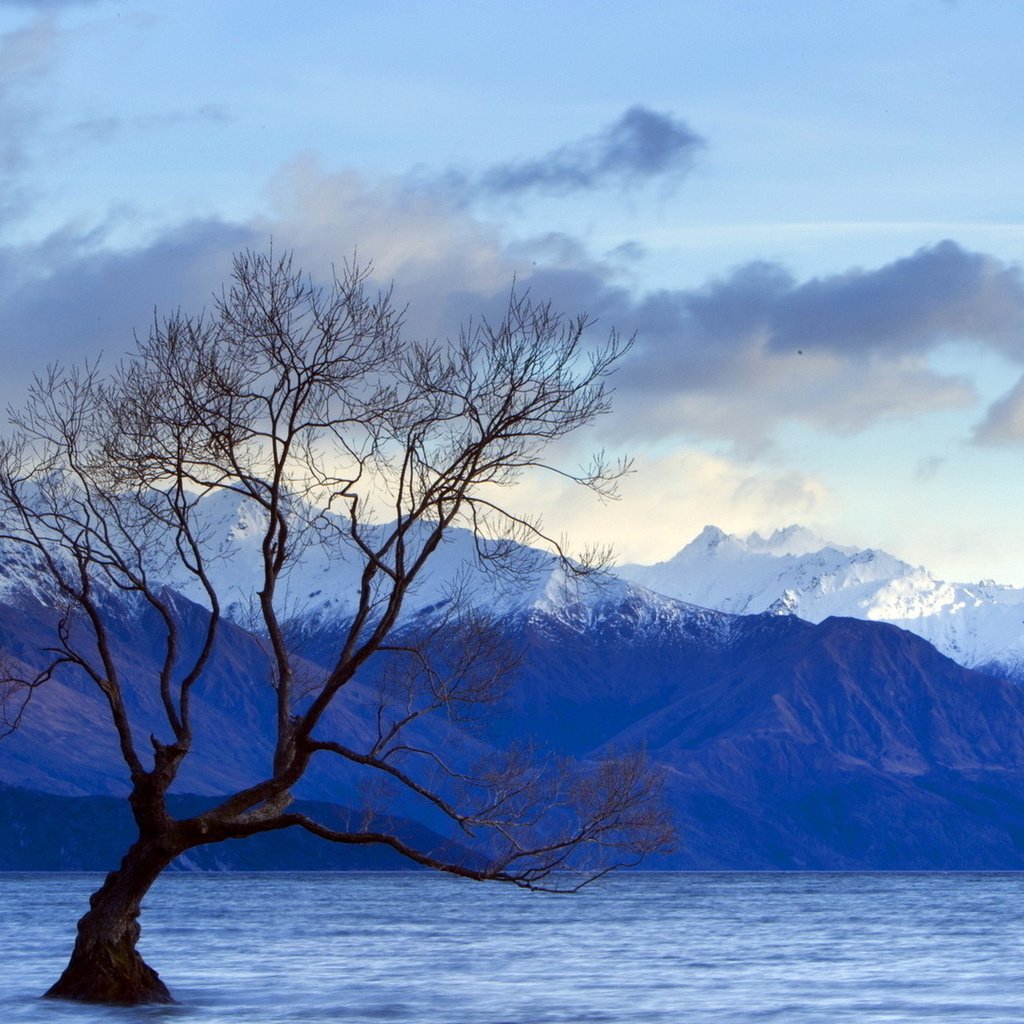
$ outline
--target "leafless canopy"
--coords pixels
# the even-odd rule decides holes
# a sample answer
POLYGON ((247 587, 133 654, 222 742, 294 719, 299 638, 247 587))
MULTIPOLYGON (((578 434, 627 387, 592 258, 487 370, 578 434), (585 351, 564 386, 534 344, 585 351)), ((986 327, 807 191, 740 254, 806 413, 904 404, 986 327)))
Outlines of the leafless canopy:
POLYGON ((583 877, 552 872, 586 862, 595 873, 664 846, 668 832, 657 803, 658 781, 638 754, 575 767, 512 750, 504 760, 455 758, 426 744, 419 727, 428 715, 463 724, 500 692, 511 662, 484 616, 452 601, 450 613, 414 637, 399 628, 403 602, 448 531, 457 525, 473 531, 479 555, 514 573, 516 541, 542 546, 562 559, 566 572, 584 575, 600 567, 600 557, 571 560, 536 521, 509 513, 502 490, 526 471, 544 467, 606 495, 626 467, 600 458, 571 472, 546 462, 553 444, 609 409, 606 378, 626 346, 613 334, 602 347, 588 346, 586 318, 565 319, 546 305, 514 292, 500 321, 479 320, 448 342, 409 341, 390 295, 370 292, 366 269, 346 264, 327 288, 316 285, 284 257, 245 251, 235 258, 233 281, 202 317, 177 313, 158 321, 133 354, 107 376, 94 367, 51 371, 36 381, 26 406, 13 414, 15 433, 0 447, 0 485, 4 541, 23 545, 45 569, 62 612, 50 662, 38 676, 7 670, 4 693, 22 702, 61 665, 86 673, 105 698, 130 776, 141 844, 159 847, 163 861, 191 846, 294 826, 336 842, 389 845, 416 863, 475 878, 497 878, 532 887, 575 887, 583 877), (261 530, 260 580, 253 624, 266 648, 276 703, 274 752, 264 778, 191 820, 172 820, 163 800, 193 746, 193 690, 208 666, 224 613, 199 509, 207 495, 228 491, 252 506, 261 530), (341 831, 289 809, 292 789, 315 759, 339 758, 411 795, 480 843, 476 860, 417 849, 371 816, 341 831), (355 607, 326 669, 315 672, 299 655, 282 596, 287 571, 310 545, 323 545, 359 570, 355 607), (165 637, 158 684, 164 724, 147 744, 140 744, 125 695, 136 684, 114 655, 107 612, 111 592, 128 593, 156 613, 165 637), (185 642, 179 599, 163 583, 184 574, 206 594, 202 643, 185 642), (353 736, 330 727, 357 677, 374 679, 376 705, 351 709, 370 724, 353 736))

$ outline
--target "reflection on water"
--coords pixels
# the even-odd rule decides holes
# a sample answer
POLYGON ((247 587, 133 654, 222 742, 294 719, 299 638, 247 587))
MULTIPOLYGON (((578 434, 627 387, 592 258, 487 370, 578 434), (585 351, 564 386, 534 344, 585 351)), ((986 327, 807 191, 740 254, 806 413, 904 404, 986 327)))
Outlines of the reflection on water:
POLYGON ((768 1021, 784 1024, 896 1024, 928 1021, 1017 1024, 1024 1020, 1024 875, 633 874, 615 876, 576 896, 553 896, 420 874, 168 875, 158 883, 143 909, 143 952, 180 1000, 178 1006, 122 1010, 65 1005, 37 999, 63 968, 78 918, 99 875, 0 875, 0 943, 5 953, 0 985, 0 1022, 167 1021, 171 1024, 392 1021, 407 1024, 555 1024, 566 1022, 734 1024, 768 1021))

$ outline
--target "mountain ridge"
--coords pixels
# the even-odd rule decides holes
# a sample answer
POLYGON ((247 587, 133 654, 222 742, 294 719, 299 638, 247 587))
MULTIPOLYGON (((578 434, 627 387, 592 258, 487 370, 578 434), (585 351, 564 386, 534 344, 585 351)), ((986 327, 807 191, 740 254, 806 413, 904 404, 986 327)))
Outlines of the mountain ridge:
POLYGON ((670 559, 652 565, 626 564, 614 569, 620 577, 671 597, 734 614, 792 614, 815 623, 835 615, 888 623, 917 634, 965 666, 1024 680, 1024 590, 984 580, 974 584, 941 581, 923 567, 913 566, 879 549, 859 549, 830 544, 797 525, 777 531, 766 539, 755 533, 743 539, 710 525, 670 559))
MULTIPOLYGON (((501 579, 468 569, 459 559, 476 553, 472 538, 457 532, 400 621, 398 640, 433 628, 453 598, 453 583, 495 613, 495 626, 522 657, 508 699, 471 735, 459 722, 423 722, 423 747, 484 762, 513 743, 532 741, 542 757, 594 760, 610 752, 643 748, 665 776, 667 800, 681 827, 681 847, 656 866, 701 869, 1024 869, 1024 687, 965 668, 907 629, 868 619, 826 615, 818 624, 777 610, 737 616, 666 596, 614 575, 577 582, 546 555, 526 553, 535 573, 520 593, 500 595, 501 579)), ((272 755, 273 699, 260 639, 245 628, 246 545, 257 533, 232 513, 217 518, 210 544, 225 542, 223 582, 238 584, 238 614, 225 625, 207 676, 194 692, 197 722, 195 755, 176 792, 210 798, 260 777, 272 755)), ((0 783, 78 796, 124 794, 128 781, 98 693, 72 672, 65 672, 35 694, 21 729, 0 743, 0 783)), ((323 670, 344 635, 348 567, 315 561, 297 567, 290 580, 309 671, 323 670)), ((32 577, 30 561, 11 562, 0 595, 0 644, 10 656, 32 665, 57 615, 32 577)), ((110 593, 114 654, 140 688, 126 695, 143 740, 156 709, 146 683, 156 676, 161 652, 147 639, 146 611, 124 594, 110 593)), ((332 720, 356 747, 374 735, 374 670, 370 667, 345 690, 346 708, 332 709, 332 720)), ((360 806, 360 777, 327 760, 314 766, 295 796, 342 806, 360 806)), ((866 579, 889 564, 875 554, 828 548, 828 558, 866 579)), ((414 828, 441 829, 437 817, 397 798, 391 810, 414 828)), ((796 529, 753 542, 762 549, 815 545, 796 529)), ((200 634, 206 610, 182 594, 178 608, 191 633, 200 634)), ((754 553, 808 568, 815 552, 785 555, 754 553)), ((726 534, 707 533, 706 548, 737 551, 726 534)))

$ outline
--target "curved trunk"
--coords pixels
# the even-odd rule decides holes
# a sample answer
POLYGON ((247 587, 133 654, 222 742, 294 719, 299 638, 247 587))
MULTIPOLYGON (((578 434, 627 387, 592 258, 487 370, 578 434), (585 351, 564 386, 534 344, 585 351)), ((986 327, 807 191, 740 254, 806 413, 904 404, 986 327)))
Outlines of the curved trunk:
POLYGON ((76 942, 67 967, 57 982, 45 993, 45 997, 115 1005, 132 1005, 174 1002, 169 991, 154 970, 146 964, 135 948, 141 931, 138 921, 142 899, 161 872, 180 851, 157 839, 141 839, 129 849, 118 869, 107 876, 103 884, 90 898, 90 910, 79 920, 76 942))

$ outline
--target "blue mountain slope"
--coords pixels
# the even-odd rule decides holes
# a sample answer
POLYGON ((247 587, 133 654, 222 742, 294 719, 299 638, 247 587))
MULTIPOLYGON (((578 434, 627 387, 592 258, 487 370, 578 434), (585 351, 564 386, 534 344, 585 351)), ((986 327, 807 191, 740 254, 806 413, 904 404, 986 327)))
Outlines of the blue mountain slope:
POLYGON ((642 745, 663 768, 682 839, 671 866, 707 869, 1019 869, 1024 867, 1024 694, 1016 684, 964 669, 914 635, 891 626, 834 618, 815 626, 792 617, 758 616, 728 618, 709 633, 691 620, 631 637, 627 610, 582 636, 553 624, 532 622, 522 627, 528 653, 514 713, 504 720, 505 736, 527 727, 554 749, 585 756, 642 745))
MULTIPOLYGON (((528 737, 554 753, 584 757, 641 746, 665 769, 669 798, 681 830, 680 849, 658 866, 706 868, 1024 868, 1024 691, 1008 682, 965 670, 914 635, 888 625, 835 618, 814 625, 789 616, 730 616, 662 598, 618 584, 569 609, 550 604, 514 608, 500 621, 508 642, 523 658, 507 700, 470 740, 461 726, 441 720, 423 737, 471 757, 528 737)), ((63 795, 124 793, 126 779, 97 698, 78 680, 68 677, 37 692, 21 731, 0 742, 0 782, 63 795)), ((206 682, 196 694, 200 755, 179 791, 213 795, 258 776, 269 755, 270 692, 259 641, 229 625, 206 682)), ((143 682, 152 680, 159 651, 148 645, 144 618, 126 612, 119 624, 118 653, 128 677, 140 684, 131 701, 144 720, 155 708, 143 682)), ((31 662, 53 615, 42 604, 27 599, 0 609, 0 641, 10 655, 31 662)), ((358 778, 327 761, 318 765, 299 796, 357 807, 361 792, 358 778)), ((339 621, 321 621, 306 624, 309 658, 325 660, 338 641, 339 621)), ((372 677, 356 684, 355 706, 371 707, 372 677)), ((340 711, 335 722, 358 734, 370 723, 340 711)), ((404 626, 413 633, 428 621, 429 612, 404 626)), ((415 816, 415 805, 398 803, 394 813, 415 816)), ((437 827, 437 821, 422 815, 421 827, 437 827)), ((197 629, 205 612, 192 605, 197 629)))

